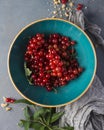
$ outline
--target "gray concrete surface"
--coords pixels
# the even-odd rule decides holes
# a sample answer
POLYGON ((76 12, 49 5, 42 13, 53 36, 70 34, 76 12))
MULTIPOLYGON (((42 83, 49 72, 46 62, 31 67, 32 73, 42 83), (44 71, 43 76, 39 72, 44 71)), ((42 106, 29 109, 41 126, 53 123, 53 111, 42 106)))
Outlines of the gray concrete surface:
MULTIPOLYGON (((21 98, 21 97, 14 88, 11 82, 10 81, 7 71, 7 56, 10 44, 14 37, 18 32, 19 30, 29 23, 33 21, 38 19, 47 17, 49 12, 47 11, 49 7, 48 6, 47 1, 49 0, 0 0, 0 103, 4 102, 3 101, 3 96, 9 96, 17 98, 21 98)), ((24 118, 23 116, 22 109, 24 106, 23 104, 20 104, 16 105, 11 105, 12 108, 13 106, 13 110, 10 112, 6 112, 4 108, 3 110, 0 106, 0 130, 22 130, 17 125, 17 123, 19 120, 24 118)), ((84 5, 88 7, 85 11, 86 16, 87 16, 90 21, 99 25, 102 29, 102 36, 104 36, 104 0, 77 0, 78 3, 84 3, 84 5)), ((104 64, 104 51, 102 48, 98 47, 96 51, 97 51, 98 62, 98 66, 97 73, 101 79, 104 84, 104 72, 103 68, 104 64)))

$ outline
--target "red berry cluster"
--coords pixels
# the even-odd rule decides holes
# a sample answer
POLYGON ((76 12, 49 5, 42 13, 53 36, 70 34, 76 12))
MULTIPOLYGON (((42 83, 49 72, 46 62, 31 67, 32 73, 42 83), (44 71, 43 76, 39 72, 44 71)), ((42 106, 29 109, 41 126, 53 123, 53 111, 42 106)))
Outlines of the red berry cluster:
POLYGON ((73 56, 75 53, 76 52, 74 48, 75 41, 71 41, 68 37, 59 35, 60 34, 51 34, 48 36, 43 35, 45 34, 39 34, 39 33, 37 34, 29 40, 29 41, 25 55, 25 60, 27 68, 29 68, 32 72, 32 74, 30 76, 34 85, 45 87, 46 87, 47 90, 50 91, 54 88, 52 87, 57 87, 66 85, 70 80, 74 79, 79 76, 79 75, 82 71, 82 68, 80 67, 79 66, 77 59, 73 56))

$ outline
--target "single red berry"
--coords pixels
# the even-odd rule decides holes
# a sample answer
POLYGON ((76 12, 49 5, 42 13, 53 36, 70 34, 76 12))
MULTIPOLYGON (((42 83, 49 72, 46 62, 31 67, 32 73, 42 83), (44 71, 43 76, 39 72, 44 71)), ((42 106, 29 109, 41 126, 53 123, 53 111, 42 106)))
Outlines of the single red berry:
POLYGON ((69 1, 67 0, 61 0, 62 5, 63 4, 65 4, 69 1))
POLYGON ((61 44, 65 45, 66 42, 63 40, 61 40, 61 44))
POLYGON ((48 81, 46 77, 44 78, 43 79, 43 83, 46 83, 48 81))
POLYGON ((35 44, 37 43, 37 39, 35 37, 32 42, 35 44))
POLYGON ((60 73, 59 71, 57 74, 58 77, 61 77, 62 75, 61 71, 60 73))
POLYGON ((62 49, 65 50, 67 49, 67 46, 66 45, 62 45, 62 49))
POLYGON ((39 33, 38 34, 37 32, 36 37, 41 37, 43 35, 39 33))
POLYGON ((44 81, 43 83, 42 81, 40 84, 41 87, 44 87, 45 85, 44 81))
POLYGON ((42 73, 41 71, 39 74, 40 77, 43 77, 44 75, 43 71, 42 73))
POLYGON ((5 102, 10 102, 11 100, 11 98, 5 98, 5 102))
POLYGON ((52 91, 52 87, 47 86, 47 88, 46 86, 47 91, 52 91))
POLYGON ((71 79, 69 78, 71 77, 67 76, 64 78, 68 81, 71 79))
POLYGON ((66 81, 62 81, 61 85, 63 86, 66 85, 66 81))
POLYGON ((60 36, 60 35, 56 33, 57 34, 53 34, 53 37, 58 39, 60 36))
POLYGON ((83 4, 78 4, 77 6, 77 10, 82 10, 83 6, 83 4))
POLYGON ((63 51, 62 56, 66 57, 68 55, 66 54, 68 53, 64 52, 63 51))
POLYGON ((73 74, 78 74, 78 70, 76 69, 74 69, 73 72, 73 74))
POLYGON ((52 41, 52 43, 57 44, 58 42, 59 41, 55 38, 53 38, 52 41))
POLYGON ((71 41, 70 44, 73 45, 75 44, 75 41, 71 41))
POLYGON ((69 38, 67 37, 65 37, 63 38, 65 42, 68 42, 69 40, 69 38))
POLYGON ((53 46, 56 50, 58 48, 57 44, 54 44, 53 46))
POLYGON ((50 74, 47 74, 45 75, 48 80, 50 78, 50 74))
POLYGON ((15 99, 11 99, 10 103, 14 103, 15 101, 15 99))
POLYGON ((67 42, 65 44, 67 47, 71 45, 69 44, 71 43, 67 42))
POLYGON ((78 71, 80 74, 83 70, 83 68, 79 67, 78 70, 78 71))
POLYGON ((73 75, 72 73, 70 76, 71 79, 74 79, 75 77, 74 73, 73 75))
POLYGON ((37 39, 37 40, 41 41, 39 40, 42 40, 42 37, 40 36, 38 36, 37 39))

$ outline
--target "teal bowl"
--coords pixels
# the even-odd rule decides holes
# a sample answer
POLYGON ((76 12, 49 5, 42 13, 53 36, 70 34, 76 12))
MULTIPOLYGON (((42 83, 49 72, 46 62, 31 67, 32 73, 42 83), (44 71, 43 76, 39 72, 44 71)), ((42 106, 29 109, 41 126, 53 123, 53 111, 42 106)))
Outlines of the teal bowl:
POLYGON ((71 103, 75 101, 85 94, 85 93, 88 89, 90 87, 95 75, 97 62, 96 61, 96 55, 94 47, 91 41, 84 31, 83 31, 77 26, 72 23, 69 22, 61 19, 54 19, 50 18, 48 19, 44 19, 36 21, 30 24, 25 27, 17 34, 12 43, 9 50, 8 57, 8 70, 11 81, 18 92, 26 99, 34 104, 39 105, 45 107, 58 107, 66 105, 71 103), (75 47, 78 53, 78 59, 79 63, 84 69, 83 73, 76 79, 72 81, 68 84, 63 87, 61 87, 57 88, 58 93, 53 92, 49 92, 44 88, 31 86, 28 82, 25 75, 24 66, 24 55, 26 50, 26 46, 28 42, 29 38, 27 37, 32 36, 37 33, 42 33, 46 34, 57 33, 70 37, 71 39, 76 41, 77 43, 75 47))

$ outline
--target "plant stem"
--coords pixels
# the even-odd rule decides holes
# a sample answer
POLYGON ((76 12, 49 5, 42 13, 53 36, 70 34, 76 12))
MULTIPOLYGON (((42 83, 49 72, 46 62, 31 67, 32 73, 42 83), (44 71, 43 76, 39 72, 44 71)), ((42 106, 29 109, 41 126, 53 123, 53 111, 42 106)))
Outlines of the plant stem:
POLYGON ((40 121, 36 121, 46 127, 50 130, 54 130, 52 129, 46 124, 40 121))
POLYGON ((48 126, 46 127, 50 130, 54 130, 52 129, 48 126))
POLYGON ((48 124, 47 123, 45 119, 44 118, 43 116, 41 119, 41 120, 44 124, 49 130, 52 130, 48 124))

